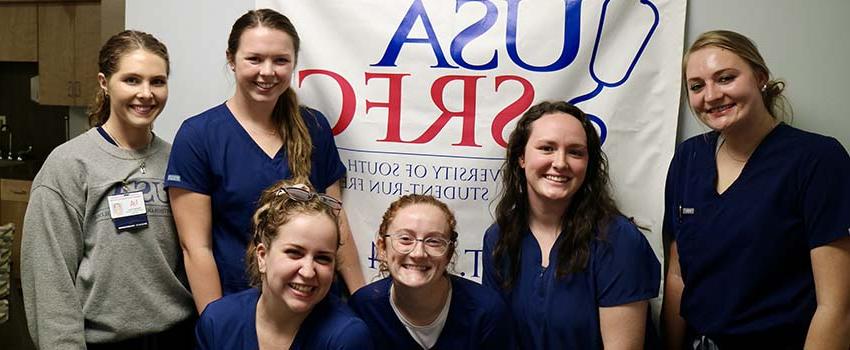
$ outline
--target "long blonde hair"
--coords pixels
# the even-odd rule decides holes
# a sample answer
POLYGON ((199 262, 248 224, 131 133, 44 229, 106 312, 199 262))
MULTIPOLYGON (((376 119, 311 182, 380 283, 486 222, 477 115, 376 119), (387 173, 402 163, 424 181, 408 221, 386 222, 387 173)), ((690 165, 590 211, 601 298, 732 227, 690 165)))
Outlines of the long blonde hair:
MULTIPOLYGON (((289 88, 278 98, 272 113, 272 119, 284 142, 290 169, 293 178, 308 177, 311 171, 311 161, 313 144, 304 117, 315 118, 312 114, 307 116, 302 116, 297 96, 293 89, 289 88)), ((292 38, 297 63, 297 57, 300 47, 300 38, 292 22, 285 15, 270 9, 259 9, 249 11, 236 20, 232 27, 228 40, 227 55, 228 61, 232 64, 240 44, 240 39, 245 30, 262 26, 284 32, 292 38)))

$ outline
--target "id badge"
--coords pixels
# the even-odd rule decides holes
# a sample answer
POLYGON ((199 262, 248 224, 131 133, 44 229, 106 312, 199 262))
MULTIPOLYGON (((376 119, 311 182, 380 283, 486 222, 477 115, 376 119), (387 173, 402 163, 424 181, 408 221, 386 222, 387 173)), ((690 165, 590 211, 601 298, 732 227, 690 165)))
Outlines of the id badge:
POLYGON ((148 226, 148 220, 142 191, 136 191, 107 197, 111 217, 117 229, 121 231, 143 228, 148 226))

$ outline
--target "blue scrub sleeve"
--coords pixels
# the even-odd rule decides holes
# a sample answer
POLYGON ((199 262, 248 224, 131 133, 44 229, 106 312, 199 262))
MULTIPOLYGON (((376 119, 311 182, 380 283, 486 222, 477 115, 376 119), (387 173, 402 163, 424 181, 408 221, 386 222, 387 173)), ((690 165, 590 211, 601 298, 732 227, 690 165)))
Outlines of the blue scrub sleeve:
POLYGON ((214 349, 214 339, 213 341, 214 332, 212 331, 215 327, 213 325, 213 319, 209 317, 201 317, 197 322, 195 329, 196 346, 196 350, 209 350, 214 349))
POLYGON ((598 293, 597 297, 599 306, 604 307, 616 306, 653 298, 658 295, 660 284, 660 264, 648 242, 641 232, 630 222, 623 218, 617 218, 610 224, 604 241, 597 241, 593 248, 596 261, 593 263, 594 277, 598 293))
POLYGON ((492 255, 499 236, 499 228, 494 224, 486 230, 483 241, 482 262, 482 285, 490 288, 502 294, 502 280, 496 272, 492 255))
POLYGON ((850 157, 847 152, 839 142, 833 138, 829 138, 827 142, 822 143, 820 148, 814 151, 815 156, 810 167, 801 168, 803 192, 802 207, 809 248, 811 249, 828 244, 840 238, 850 236, 850 157))
POLYGON ((480 349, 515 349, 517 345, 514 336, 512 317, 507 306, 502 305, 499 307, 494 307, 495 312, 487 321, 487 323, 482 325, 481 333, 480 349))
POLYGON ((348 325, 334 342, 334 349, 345 350, 371 350, 375 348, 372 341, 370 332, 366 324, 361 320, 357 319, 357 322, 353 322, 349 325, 348 325))
POLYGON ((674 154, 673 158, 669 166, 665 186, 664 211, 662 231, 664 236, 670 238, 675 242, 677 233, 676 222, 678 219, 678 201, 676 197, 676 189, 678 188, 679 172, 680 167, 679 164, 682 150, 680 145, 674 154))
POLYGON ((184 122, 175 137, 168 164, 165 181, 165 186, 182 188, 190 191, 209 195, 211 191, 211 178, 212 171, 209 166, 209 158, 204 137, 192 126, 184 122))

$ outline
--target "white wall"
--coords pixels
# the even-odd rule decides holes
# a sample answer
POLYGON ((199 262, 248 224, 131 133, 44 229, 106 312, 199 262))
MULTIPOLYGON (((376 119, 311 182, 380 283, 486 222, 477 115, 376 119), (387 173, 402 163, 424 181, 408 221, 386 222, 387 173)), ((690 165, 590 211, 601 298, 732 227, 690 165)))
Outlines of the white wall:
POLYGON ((232 95, 234 88, 232 74, 226 67, 225 55, 227 36, 234 21, 247 11, 254 8, 254 0, 126 0, 126 28, 149 32, 165 43, 168 48, 171 62, 171 75, 169 81, 169 99, 163 113, 158 119, 155 126, 155 133, 167 140, 171 140, 184 119, 199 113, 224 101, 232 95))
MULTIPOLYGON (((827 0, 809 1, 787 0, 693 0, 688 3, 685 46, 690 45, 701 32, 716 29, 727 29, 737 31, 750 37, 758 46, 774 76, 785 80, 787 84, 787 94, 794 111, 793 125, 799 128, 836 137, 846 149, 850 149, 850 119, 848 115, 848 83, 850 79, 850 70, 847 65, 850 60, 850 23, 845 19, 850 12, 850 0, 827 0)), ((705 127, 696 120, 683 103, 680 114, 679 140, 706 131, 705 127)))

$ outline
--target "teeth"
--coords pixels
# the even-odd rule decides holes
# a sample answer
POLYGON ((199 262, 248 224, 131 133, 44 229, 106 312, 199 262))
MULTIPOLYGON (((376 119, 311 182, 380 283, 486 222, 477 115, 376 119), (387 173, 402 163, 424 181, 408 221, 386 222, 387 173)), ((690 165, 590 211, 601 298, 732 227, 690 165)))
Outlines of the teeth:
POLYGON ((406 265, 402 265, 407 269, 422 271, 425 271, 429 269, 427 266, 404 264, 406 265))
POLYGON ((553 181, 560 182, 565 182, 569 179, 568 178, 564 176, 546 175, 545 178, 553 181))
POLYGON ((277 83, 272 82, 272 83, 259 82, 255 82, 255 84, 261 88, 265 89, 269 89, 275 86, 277 83))
POLYGON ((730 105, 726 105, 715 107, 708 109, 709 114, 710 113, 713 113, 731 108, 731 107, 735 105, 731 104, 728 104, 730 105))
POLYGON ((139 113, 143 113, 142 114, 150 112, 153 108, 153 106, 132 106, 133 109, 139 113))
POLYGON ((289 287, 297 291, 304 293, 308 293, 313 291, 315 287, 295 283, 291 283, 290 282, 289 287))

